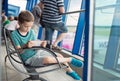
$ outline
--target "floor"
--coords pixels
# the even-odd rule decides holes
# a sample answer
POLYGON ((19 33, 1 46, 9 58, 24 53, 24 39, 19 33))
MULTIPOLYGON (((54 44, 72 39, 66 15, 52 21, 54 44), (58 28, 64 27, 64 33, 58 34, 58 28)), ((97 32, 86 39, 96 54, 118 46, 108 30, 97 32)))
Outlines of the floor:
MULTIPOLYGON (((4 45, 3 44, 1 48, 2 52, 0 57, 4 57, 2 58, 1 59, 1 63, 2 69, 1 67, 2 72, 1 77, 1 81, 21 81, 27 77, 28 77, 28 76, 19 72, 15 70, 11 64, 10 63, 8 58, 6 63, 5 65, 4 59, 6 54, 6 50, 4 45)), ((71 78, 72 77, 67 76, 64 70, 58 70, 56 71, 50 72, 45 74, 41 74, 40 76, 47 79, 49 81, 77 81, 71 78)), ((16 66, 20 69, 21 69, 22 72, 23 70, 17 63, 16 66)), ((38 80, 33 80, 36 81, 40 81, 38 80)))

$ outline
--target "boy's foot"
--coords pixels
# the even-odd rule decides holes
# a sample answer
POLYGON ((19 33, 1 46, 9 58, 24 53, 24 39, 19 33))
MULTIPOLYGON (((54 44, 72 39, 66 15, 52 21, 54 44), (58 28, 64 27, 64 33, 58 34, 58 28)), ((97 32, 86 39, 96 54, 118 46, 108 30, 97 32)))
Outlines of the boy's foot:
POLYGON ((74 58, 73 57, 70 63, 75 66, 78 67, 83 67, 83 62, 74 58))
POLYGON ((52 44, 52 49, 57 51, 61 51, 63 49, 58 46, 53 46, 52 44))
POLYGON ((72 77, 72 78, 76 80, 80 80, 80 76, 74 71, 72 72, 66 72, 66 74, 72 77))

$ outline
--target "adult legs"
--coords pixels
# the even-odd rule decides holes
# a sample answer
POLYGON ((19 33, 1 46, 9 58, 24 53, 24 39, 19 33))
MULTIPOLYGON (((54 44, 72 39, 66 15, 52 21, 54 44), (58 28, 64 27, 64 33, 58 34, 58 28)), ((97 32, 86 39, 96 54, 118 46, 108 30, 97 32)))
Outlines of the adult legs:
POLYGON ((63 33, 59 34, 59 35, 55 41, 54 40, 53 46, 56 47, 59 42, 63 40, 63 39, 66 35, 66 33, 63 33))
POLYGON ((61 41, 62 41, 64 37, 65 37, 68 30, 66 26, 65 26, 63 22, 59 23, 57 23, 51 24, 52 23, 47 23, 45 24, 44 22, 45 30, 45 40, 47 40, 51 41, 52 39, 52 35, 53 37, 54 30, 56 30, 60 32, 61 32, 54 42, 53 43, 53 49, 58 46, 56 45, 61 41))
POLYGON ((65 26, 63 22, 55 24, 55 26, 53 26, 53 30, 54 29, 60 32, 61 32, 56 39, 53 44, 53 47, 56 47, 59 42, 63 40, 66 35, 68 31, 67 27, 65 26))
POLYGON ((48 27, 46 27, 45 30, 45 40, 50 41, 52 40, 53 32, 54 34, 54 29, 52 29, 48 27))

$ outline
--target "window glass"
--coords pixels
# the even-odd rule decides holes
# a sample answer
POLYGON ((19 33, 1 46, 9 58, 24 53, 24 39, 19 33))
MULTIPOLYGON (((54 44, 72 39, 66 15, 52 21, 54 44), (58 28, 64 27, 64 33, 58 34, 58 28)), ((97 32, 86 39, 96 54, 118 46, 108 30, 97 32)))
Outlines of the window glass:
MULTIPOLYGON (((23 10, 27 9, 26 8, 27 0, 8 0, 8 4, 13 5, 20 8, 20 11, 23 10)), ((8 12, 10 10, 8 6, 8 12)))
POLYGON ((94 23, 94 38, 93 55, 93 60, 92 77, 92 81, 120 81, 120 76, 117 75, 120 75, 120 47, 119 42, 120 34, 119 35, 120 28, 120 23, 119 25, 120 18, 119 20, 120 14, 120 9, 119 11, 120 5, 120 0, 95 0, 94 23))
MULTIPOLYGON (((72 51, 74 40, 76 30, 79 17, 79 13, 74 13, 70 14, 67 14, 66 17, 66 25, 68 29, 68 32, 66 36, 63 40, 62 45, 62 47, 70 51, 72 51)), ((80 10, 82 0, 69 0, 69 4, 67 8, 67 12, 75 11, 80 10)))
POLYGON ((115 68, 116 70, 120 71, 120 52, 118 56, 117 64, 115 68))
POLYGON ((94 51, 95 55, 93 56, 95 56, 94 61, 95 61, 101 64, 104 64, 105 56, 106 56, 106 52, 108 44, 109 37, 112 24, 113 20, 113 17, 115 9, 114 7, 108 7, 116 2, 114 1, 116 0, 112 1, 114 0, 109 1, 105 2, 107 1, 102 1, 96 0, 95 11, 95 20, 94 25, 95 23, 94 34, 94 51))

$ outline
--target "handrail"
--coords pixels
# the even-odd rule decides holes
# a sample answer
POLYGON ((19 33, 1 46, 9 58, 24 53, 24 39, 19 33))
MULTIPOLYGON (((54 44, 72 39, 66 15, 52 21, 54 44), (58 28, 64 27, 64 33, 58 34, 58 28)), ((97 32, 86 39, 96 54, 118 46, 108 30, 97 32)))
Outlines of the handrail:
POLYGON ((85 12, 85 9, 81 9, 83 10, 72 11, 70 12, 60 13, 60 15, 64 15, 69 14, 81 12, 85 12))

